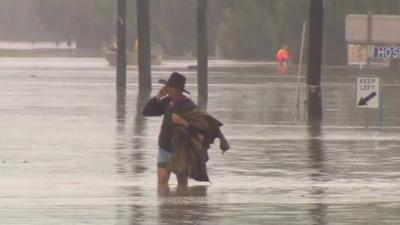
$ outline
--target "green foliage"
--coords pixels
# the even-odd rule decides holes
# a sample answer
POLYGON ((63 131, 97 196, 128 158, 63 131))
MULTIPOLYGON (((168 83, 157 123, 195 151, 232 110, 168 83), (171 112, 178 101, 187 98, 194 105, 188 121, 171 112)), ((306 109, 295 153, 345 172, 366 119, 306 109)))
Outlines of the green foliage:
POLYGON ((295 1, 289 0, 225 0, 224 18, 220 27, 220 31, 217 44, 219 47, 223 56, 235 58, 264 58, 273 59, 277 50, 284 44, 288 44, 290 48, 296 49, 301 35, 302 22, 305 20, 307 11, 307 0, 299 0, 295 1))
POLYGON ((13 1, 15 0, 0 0, 0 40, 19 41, 32 41, 50 38, 51 35, 43 35, 45 29, 40 23, 36 18, 35 20, 36 15, 33 9, 34 7, 35 0, 13 1))
POLYGON ((162 9, 159 13, 159 19, 160 23, 159 25, 161 38, 161 43, 165 51, 173 55, 193 55, 196 47, 196 41, 195 37, 196 31, 196 0, 170 0, 166 1, 160 1, 160 8, 162 9))
POLYGON ((272 43, 269 37, 268 28, 267 17, 264 12, 265 8, 259 7, 262 0, 242 0, 238 1, 227 1, 226 7, 224 13, 225 18, 221 24, 217 40, 218 40, 217 44, 223 55, 228 57, 241 58, 247 58, 251 57, 262 58, 265 54, 266 49, 270 48, 272 43))

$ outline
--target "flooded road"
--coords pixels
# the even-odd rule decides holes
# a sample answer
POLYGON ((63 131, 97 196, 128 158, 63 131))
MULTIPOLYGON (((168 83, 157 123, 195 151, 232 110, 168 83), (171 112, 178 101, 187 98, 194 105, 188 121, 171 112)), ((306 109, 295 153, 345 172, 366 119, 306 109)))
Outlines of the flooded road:
MULTIPOLYGON (((266 74, 262 72, 210 72, 208 112, 224 122, 223 131, 230 142, 232 148, 222 156, 217 143, 210 150, 209 173, 212 185, 190 181, 188 193, 177 192, 175 176, 171 178, 170 192, 162 195, 157 193, 156 176, 156 159, 157 139, 161 118, 143 118, 139 112, 149 95, 137 93, 137 72, 133 67, 128 71, 127 95, 117 95, 115 88, 115 72, 103 59, 87 58, 0 58, 0 122, 0 224, 36 225, 79 224, 129 225, 134 224, 283 224, 327 225, 334 224, 355 225, 400 224, 400 107, 399 103, 400 85, 399 80, 382 78, 382 88, 384 92, 384 108, 382 114, 377 110, 355 109, 355 74, 323 75, 323 93, 324 118, 321 124, 308 125, 304 115, 304 76, 300 88, 300 108, 296 109, 296 75, 266 74)), ((169 73, 178 68, 188 77, 188 89, 196 100, 196 73, 185 69, 193 61, 171 61, 153 70, 154 94, 160 86, 154 81, 168 77, 169 73)))

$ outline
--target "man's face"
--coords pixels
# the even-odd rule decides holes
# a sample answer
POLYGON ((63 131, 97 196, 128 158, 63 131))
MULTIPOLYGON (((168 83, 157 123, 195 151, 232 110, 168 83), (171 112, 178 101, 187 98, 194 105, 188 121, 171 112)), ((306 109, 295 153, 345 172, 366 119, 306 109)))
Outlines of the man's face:
POLYGON ((177 88, 170 86, 166 86, 165 88, 169 96, 172 97, 176 96, 180 94, 180 92, 177 88))

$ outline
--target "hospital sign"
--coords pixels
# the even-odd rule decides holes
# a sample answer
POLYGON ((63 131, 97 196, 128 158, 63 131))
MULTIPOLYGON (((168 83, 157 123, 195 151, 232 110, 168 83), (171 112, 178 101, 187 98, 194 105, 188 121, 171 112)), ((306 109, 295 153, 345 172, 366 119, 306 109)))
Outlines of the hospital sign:
POLYGON ((391 59, 396 58, 400 58, 400 47, 374 47, 373 53, 373 57, 375 58, 379 58, 383 59, 386 58, 391 59))

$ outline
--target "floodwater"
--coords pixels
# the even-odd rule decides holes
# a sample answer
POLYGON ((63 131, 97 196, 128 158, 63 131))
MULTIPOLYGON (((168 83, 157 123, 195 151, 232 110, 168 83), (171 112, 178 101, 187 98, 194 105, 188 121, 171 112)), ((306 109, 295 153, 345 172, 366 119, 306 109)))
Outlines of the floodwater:
MULTIPOLYGON (((259 72, 210 72, 208 112, 224 122, 223 131, 233 147, 222 156, 217 143, 210 150, 209 172, 212 184, 190 181, 188 191, 183 193, 176 190, 176 179, 172 177, 169 193, 158 193, 156 182, 156 160, 157 138, 161 118, 143 118, 139 112, 149 95, 138 93, 136 68, 129 68, 127 94, 117 94, 115 90, 115 72, 102 58, 0 58, 0 172, 0 224, 9 225, 102 224, 106 225, 207 224, 248 224, 361 225, 400 224, 400 107, 399 102, 400 84, 397 78, 381 78, 384 95, 383 109, 355 109, 355 74, 324 75, 322 88, 324 115, 322 123, 307 125, 304 109, 304 76, 299 85, 299 105, 297 109, 297 77, 293 74, 282 75, 259 72)), ((153 70, 154 94, 159 86, 155 81, 177 69, 188 75, 188 88, 193 94, 192 98, 196 100, 196 73, 185 68, 194 61, 167 61, 153 70)), ((237 62, 225 61, 222 64, 235 66, 237 62)))
POLYGON ((76 44, 72 42, 70 46, 68 46, 68 43, 64 42, 54 43, 56 42, 16 42, 0 41, 0 49, 2 50, 6 49, 13 50, 19 50, 38 49, 52 49, 56 48, 60 49, 76 49, 76 44))

